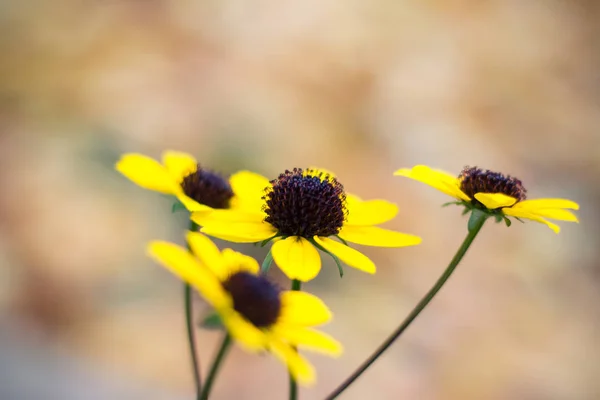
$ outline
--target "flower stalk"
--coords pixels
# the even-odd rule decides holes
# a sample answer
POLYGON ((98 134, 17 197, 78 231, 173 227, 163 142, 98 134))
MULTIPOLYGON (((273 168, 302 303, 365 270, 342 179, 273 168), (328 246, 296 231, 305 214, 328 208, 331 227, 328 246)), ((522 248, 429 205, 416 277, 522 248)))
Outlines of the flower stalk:
POLYGON ((371 366, 403 333, 426 307, 444 285, 450 277, 466 253, 489 216, 489 215, 477 209, 473 210, 468 223, 468 233, 460 247, 446 269, 431 289, 427 293, 399 326, 360 367, 326 398, 326 400, 332 400, 336 398, 343 392, 371 366))
MULTIPOLYGON (((291 372, 290 371, 289 378, 289 400, 297 400, 298 396, 298 388, 297 383, 293 376, 291 372)), ((301 281, 296 279, 295 278, 292 282, 291 290, 294 291, 300 291, 301 289, 301 281)))
POLYGON ((203 390, 202 391, 199 397, 199 400, 207 400, 209 397, 211 389, 220 368, 224 359, 230 348, 232 343, 232 339, 230 335, 226 333, 222 343, 218 352, 213 362, 203 390))
MULTIPOLYGON (((193 306, 192 295, 193 291, 191 285, 184 281, 184 295, 185 313, 187 334, 193 369, 194 379, 197 393, 196 398, 200 399, 202 387, 200 367, 200 363, 198 359, 193 320, 193 306)), ((198 226, 195 222, 191 221, 189 227, 190 231, 198 231, 198 226)), ((192 251, 188 243, 188 245, 188 251, 192 251)))

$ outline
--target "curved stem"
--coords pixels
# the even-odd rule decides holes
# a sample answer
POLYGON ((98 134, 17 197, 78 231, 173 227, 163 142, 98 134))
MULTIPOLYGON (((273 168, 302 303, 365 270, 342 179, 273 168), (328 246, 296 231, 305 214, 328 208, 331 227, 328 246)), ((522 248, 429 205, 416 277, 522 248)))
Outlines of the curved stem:
POLYGON ((474 210, 471 215, 468 226, 469 231, 465 239, 446 269, 431 289, 426 294, 415 307, 400 325, 379 347, 360 367, 326 398, 326 400, 331 400, 336 398, 344 391, 359 377, 394 343, 431 301, 447 281, 460 262, 484 224, 488 216, 478 210, 474 210))
MULTIPOLYGON (((202 385, 201 381, 200 364, 197 356, 197 352, 193 320, 193 308, 192 295, 193 291, 191 286, 187 283, 184 283, 184 293, 185 313, 187 333, 189 348, 191 356, 196 390, 196 398, 200 400, 202 385)), ((192 231, 196 231, 198 229, 198 225, 192 221, 190 221, 189 229, 192 231)), ((191 251, 188 243, 188 251, 191 251)))
MULTIPOLYGON (((297 383, 292 374, 290 372, 289 377, 289 400, 297 400, 298 398, 298 390, 297 383)), ((301 281, 295 279, 293 280, 292 281, 292 285, 291 290, 296 291, 300 291, 301 289, 301 281)))
POLYGON ((229 349, 232 342, 231 336, 227 333, 226 333, 218 353, 215 358, 213 362, 205 383, 204 390, 203 388, 202 392, 199 397, 199 400, 207 400, 209 396, 212 386, 217 375, 219 369, 229 349))

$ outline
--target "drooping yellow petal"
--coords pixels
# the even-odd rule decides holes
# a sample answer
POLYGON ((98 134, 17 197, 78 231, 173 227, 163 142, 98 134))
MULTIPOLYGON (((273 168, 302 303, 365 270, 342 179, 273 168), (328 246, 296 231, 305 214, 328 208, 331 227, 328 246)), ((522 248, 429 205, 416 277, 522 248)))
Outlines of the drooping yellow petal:
POLYGON ((223 281, 228 276, 224 260, 218 247, 206 236, 197 232, 188 232, 186 236, 188 244, 194 254, 203 264, 207 268, 217 277, 219 281, 223 281))
POLYGON ((165 167, 153 159, 144 155, 135 153, 130 153, 122 156, 120 160, 116 163, 115 168, 129 179, 138 185, 146 189, 157 191, 166 194, 173 194, 178 192, 179 185, 168 172, 165 167))
POLYGON ((237 312, 232 309, 229 309, 220 313, 223 324, 234 339, 247 350, 253 352, 257 352, 266 349, 269 341, 267 335, 260 329, 255 326, 244 318, 237 312))
POLYGON ((502 193, 477 193, 473 196, 480 202, 488 209, 492 210, 498 208, 511 206, 517 202, 517 199, 502 193))
POLYGON ((418 245, 421 241, 421 237, 372 226, 359 226, 345 225, 338 234, 338 236, 347 241, 358 244, 371 246, 386 247, 400 247, 418 245))
POLYGON ((260 267, 257 262, 254 258, 238 252, 228 248, 225 248, 222 252, 222 256, 224 260, 225 267, 224 271, 227 275, 225 277, 229 276, 238 272, 248 272, 254 274, 258 274, 260 267))
POLYGON ((377 225, 388 221, 394 218, 398 212, 398 207, 393 203, 384 200, 374 199, 376 200, 361 201, 356 196, 347 194, 346 196, 347 202, 346 207, 348 211, 347 224, 352 225, 377 225))
POLYGON ((292 236, 285 239, 275 242, 271 249, 274 261, 289 279, 297 279, 304 282, 311 280, 317 276, 321 268, 321 260, 318 250, 306 239, 302 237, 292 236))
POLYGON ((265 217, 264 213, 258 212, 253 212, 235 209, 211 209, 210 211, 193 213, 191 219, 200 226, 208 226, 213 224, 230 223, 262 223, 265 217))
POLYGON ((460 182, 456 177, 444 171, 433 169, 427 166, 422 165, 418 165, 410 169, 400 169, 395 171, 394 175, 407 177, 426 184, 448 195, 456 198, 460 200, 470 201, 470 199, 460 188, 460 182))
POLYGON ((368 273, 374 274, 376 270, 375 264, 366 256, 360 252, 348 246, 326 237, 314 237, 315 242, 339 258, 343 262, 348 265, 368 273))
POLYGON ((231 176, 229 180, 230 184, 235 195, 231 202, 231 207, 251 211, 260 212, 264 203, 263 197, 267 188, 272 186, 268 179, 261 175, 248 171, 239 171, 231 176))
POLYGON ((206 234, 220 239, 238 243, 253 243, 260 242, 274 236, 277 232, 275 228, 269 224, 264 222, 244 223, 238 223, 224 222, 222 223, 212 223, 208 226, 204 226, 200 231, 206 234))
POLYGON ((505 208, 502 210, 504 214, 511 216, 528 219, 541 223, 545 224, 557 234, 560 232, 560 227, 557 225, 539 216, 529 212, 525 210, 518 209, 513 207, 509 208, 505 208))
POLYGON ((316 326, 327 322, 332 319, 332 314, 322 300, 315 296, 309 293, 300 291, 284 291, 281 295, 281 313, 277 321, 278 324, 298 326, 316 326))
POLYGON ((162 152, 162 160, 164 165, 175 181, 181 183, 183 178, 197 171, 198 163, 194 157, 187 153, 169 150, 162 152))
POLYGON ((525 200, 518 203, 513 207, 517 208, 521 208, 529 210, 534 210, 548 208, 556 209, 558 208, 571 209, 578 210, 580 205, 573 201, 565 199, 551 198, 543 198, 539 199, 525 200))
POLYGON ((575 215, 570 211, 563 209, 558 209, 544 208, 542 209, 538 209, 531 212, 531 213, 544 218, 548 218, 563 221, 574 222, 578 223, 579 221, 576 215, 575 215))
POLYGON ((147 250, 150 256, 177 276, 197 289, 206 300, 210 304, 217 309, 231 305, 231 299, 222 286, 218 279, 193 256, 185 249, 172 243, 160 241, 154 241, 149 243, 147 250))
POLYGON ((200 203, 195 200, 184 194, 183 190, 179 190, 175 195, 179 201, 183 204, 188 211, 193 212, 210 212, 214 209, 206 205, 200 203))
POLYGON ((293 346, 300 346, 308 350, 314 351, 333 356, 338 356, 342 354, 343 348, 341 344, 332 337, 324 333, 311 328, 301 327, 296 327, 285 325, 274 325, 271 329, 272 334, 282 339, 293 346))
POLYGON ((316 381, 316 376, 314 368, 310 363, 288 344, 278 341, 272 340, 269 345, 271 352, 282 362, 287 366, 290 373, 298 383, 307 386, 312 384, 316 381))

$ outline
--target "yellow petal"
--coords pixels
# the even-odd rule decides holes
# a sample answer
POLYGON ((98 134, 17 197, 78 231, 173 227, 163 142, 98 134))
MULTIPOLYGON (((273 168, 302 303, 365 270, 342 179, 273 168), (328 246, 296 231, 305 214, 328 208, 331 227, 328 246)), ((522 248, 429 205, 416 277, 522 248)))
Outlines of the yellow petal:
POLYGON ((238 272, 248 272, 256 275, 259 271, 260 267, 255 259, 251 257, 238 252, 228 248, 223 250, 222 255, 224 262, 225 267, 224 272, 229 276, 238 272))
POLYGON ((177 276, 197 289, 210 305, 216 308, 226 307, 231 304, 231 299, 222 287, 218 279, 193 256, 185 249, 172 243, 160 241, 154 241, 149 243, 147 250, 149 255, 177 276))
POLYGON ((361 201, 355 196, 351 195, 347 195, 347 207, 348 213, 347 224, 352 225, 377 225, 388 221, 394 218, 398 212, 398 207, 393 203, 384 200, 374 199, 376 200, 361 201))
POLYGON ((410 169, 400 169, 395 171, 394 175, 407 177, 426 184, 448 195, 456 198, 460 200, 470 201, 470 199, 460 188, 460 182, 456 177, 444 171, 438 170, 422 165, 418 165, 410 169))
POLYGON ((291 236, 283 240, 278 241, 274 243, 271 249, 274 261, 289 279, 296 279, 305 282, 310 280, 317 276, 321 268, 321 260, 317 249, 305 238, 295 236, 291 236))
POLYGON ((193 253, 203 264, 207 268, 212 271, 219 280, 222 281, 228 276, 224 262, 224 260, 218 247, 206 236, 197 232, 187 232, 187 241, 193 253))
POLYGON ((302 327, 295 327, 277 324, 271 328, 271 333, 282 339, 286 342, 294 346, 300 346, 308 350, 314 351, 333 356, 338 356, 342 354, 343 348, 341 344, 332 337, 322 332, 310 328, 302 327))
POLYGON ((229 180, 230 184, 235 195, 231 202, 232 208, 237 208, 251 211, 260 212, 264 203, 263 197, 267 188, 272 186, 268 179, 261 175, 248 171, 239 171, 231 176, 229 180))
POLYGON ((310 385, 314 383, 316 379, 316 374, 313 366, 289 345, 278 341, 271 341, 269 346, 272 353, 282 362, 286 365, 290 373, 299 384, 306 385, 310 385))
POLYGON ((417 236, 398 232, 377 227, 371 226, 357 226, 345 225, 339 233, 339 237, 347 241, 363 245, 383 247, 401 247, 421 244, 421 238, 417 236))
POLYGON ((222 223, 212 223, 208 226, 204 226, 200 231, 206 234, 220 239, 238 243, 254 243, 263 241, 275 235, 277 231, 274 227, 267 223, 262 222, 246 223, 238 223, 224 222, 222 223))
POLYGON ((367 257, 358 251, 334 240, 324 237, 314 237, 315 241, 324 248, 336 256, 347 265, 368 273, 374 274, 376 270, 375 264, 367 257))
POLYGON ((281 313, 277 321, 278 324, 283 324, 299 326, 313 326, 322 324, 331 320, 332 316, 330 311, 321 299, 309 293, 300 291, 284 291, 281 295, 281 313))
POLYGON ((572 222, 579 222, 578 218, 570 211, 562 209, 556 209, 546 208, 542 209, 538 209, 531 213, 544 218, 548 218, 558 220, 572 222))
POLYGON ((477 193, 473 196, 480 202, 488 209, 492 210, 498 208, 511 206, 517 202, 517 199, 502 193, 477 193))
POLYGON ((212 209, 209 211, 203 211, 192 214, 191 219, 199 225, 204 226, 223 223, 262 223, 265 217, 265 214, 260 212, 252 212, 243 210, 225 209, 212 209))
POLYGON ((233 338, 248 351, 255 352, 265 350, 268 344, 268 336, 261 330, 248 321, 237 312, 232 309, 230 309, 220 314, 224 325, 233 338))
POLYGON ((579 205, 575 202, 567 199, 547 198, 543 199, 539 199, 525 200, 515 205, 516 208, 521 208, 530 210, 534 210, 548 208, 552 208, 554 209, 559 208, 579 210, 579 205))
POLYGON ((178 200, 185 206, 188 211, 193 212, 210 212, 214 209, 206 205, 200 203, 195 200, 184 194, 182 190, 179 193, 175 194, 178 200))
POLYGON ((182 152, 167 150, 162 153, 162 160, 164 165, 175 181, 181 183, 183 178, 197 171, 198 163, 196 159, 189 154, 182 152))
POLYGON ((504 214, 516 217, 521 218, 529 219, 547 225, 551 229, 557 234, 560 232, 560 228, 557 224, 552 223, 541 217, 530 212, 512 207, 513 208, 505 208, 502 210, 504 214))
POLYGON ((153 159, 144 155, 133 153, 122 155, 120 160, 116 163, 115 168, 129 179, 138 185, 146 189, 152 190, 167 194, 174 194, 181 190, 179 185, 168 172, 165 167, 153 159))

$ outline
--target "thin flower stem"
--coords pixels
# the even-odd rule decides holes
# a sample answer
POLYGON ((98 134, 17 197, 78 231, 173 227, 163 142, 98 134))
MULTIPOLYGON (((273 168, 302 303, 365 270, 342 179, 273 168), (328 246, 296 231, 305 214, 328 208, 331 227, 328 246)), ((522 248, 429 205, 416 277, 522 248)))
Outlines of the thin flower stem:
POLYGON ((204 388, 198 400, 208 400, 212 386, 217 375, 220 367, 232 343, 232 339, 230 335, 226 333, 220 348, 213 362, 207 378, 205 384, 204 388))
MULTIPOLYGON (((200 399, 202 384, 201 379, 200 364, 197 356, 197 352, 193 320, 193 316, 192 287, 186 282, 184 285, 184 291, 185 313, 187 334, 193 369, 195 385, 196 387, 196 398, 200 399)), ((191 220, 189 227, 190 231, 195 231, 198 229, 198 225, 191 220)), ((188 251, 192 252, 188 243, 188 245, 188 251)))
MULTIPOLYGON (((298 398, 298 390, 297 383, 292 374, 290 372, 289 377, 289 400, 297 400, 298 398)), ((294 279, 292 282, 291 290, 296 291, 300 291, 301 289, 301 281, 294 279)))
POLYGON ((474 210, 469 221, 469 231, 465 239, 446 269, 434 285, 426 294, 400 325, 379 347, 360 367, 326 398, 326 400, 332 400, 336 398, 343 392, 375 362, 401 335, 424 309, 444 285, 456 268, 469 248, 484 224, 488 216, 478 210, 474 210))

